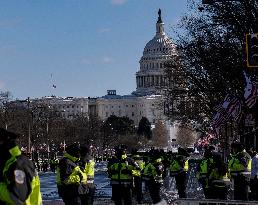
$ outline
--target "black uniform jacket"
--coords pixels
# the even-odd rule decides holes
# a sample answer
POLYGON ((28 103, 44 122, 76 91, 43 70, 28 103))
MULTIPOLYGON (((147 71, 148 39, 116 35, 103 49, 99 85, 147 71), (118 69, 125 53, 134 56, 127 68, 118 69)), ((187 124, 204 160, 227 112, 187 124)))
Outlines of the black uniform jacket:
MULTIPOLYGON (((3 176, 3 169, 1 169, 1 173, 0 182, 5 182, 6 184, 6 178, 9 182, 7 186, 11 197, 15 202, 18 205, 23 204, 26 200, 30 194, 32 190, 31 185, 31 183, 33 179, 37 174, 36 169, 32 161, 29 160, 26 156, 22 155, 18 156, 17 155, 16 161, 11 164, 11 165, 5 173, 6 176, 3 176)), ((0 201, 0 205, 5 204, 5 202, 0 201)), ((5 168, 2 165, 1 168, 5 168)))

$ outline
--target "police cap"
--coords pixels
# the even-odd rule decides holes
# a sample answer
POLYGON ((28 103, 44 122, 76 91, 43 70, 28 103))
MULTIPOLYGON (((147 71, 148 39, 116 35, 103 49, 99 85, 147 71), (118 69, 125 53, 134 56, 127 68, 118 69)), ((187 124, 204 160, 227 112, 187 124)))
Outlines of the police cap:
POLYGON ((91 150, 90 146, 86 145, 81 145, 80 147, 80 151, 82 155, 90 154, 91 150))
POLYGON ((7 129, 1 128, 0 129, 0 140, 2 141, 6 141, 15 140, 18 136, 18 135, 12 132, 5 130, 7 129))
POLYGON ((126 151, 127 147, 126 145, 122 144, 121 145, 117 145, 114 149, 116 150, 114 151, 126 151))
POLYGON ((244 144, 240 142, 236 141, 231 144, 231 148, 234 148, 240 151, 242 151, 244 148, 244 144))
POLYGON ((188 158, 189 154, 186 149, 182 148, 183 147, 178 147, 178 154, 180 155, 187 156, 188 158))
POLYGON ((69 145, 68 145, 66 149, 66 151, 69 155, 70 154, 75 157, 79 157, 80 149, 80 144, 78 143, 74 143, 69 145))

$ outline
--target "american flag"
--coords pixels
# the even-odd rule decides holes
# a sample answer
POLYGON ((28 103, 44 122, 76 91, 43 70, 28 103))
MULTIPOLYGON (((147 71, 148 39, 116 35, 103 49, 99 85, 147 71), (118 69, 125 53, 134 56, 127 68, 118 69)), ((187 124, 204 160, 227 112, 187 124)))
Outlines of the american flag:
POLYGON ((214 108, 217 112, 214 116, 211 124, 215 129, 226 123, 230 118, 234 120, 235 122, 239 122, 241 118, 242 114, 242 104, 240 100, 233 96, 227 95, 224 100, 223 103, 219 105, 214 108))
POLYGON ((238 100, 234 103, 236 104, 233 104, 230 111, 231 111, 231 115, 233 120, 237 123, 239 123, 241 119, 243 114, 242 109, 242 104, 240 100, 238 100))
POLYGON ((255 105, 258 98, 258 82, 253 81, 252 82, 250 77, 248 77, 246 73, 244 73, 246 82, 245 92, 244 94, 245 102, 248 108, 252 108, 255 105))

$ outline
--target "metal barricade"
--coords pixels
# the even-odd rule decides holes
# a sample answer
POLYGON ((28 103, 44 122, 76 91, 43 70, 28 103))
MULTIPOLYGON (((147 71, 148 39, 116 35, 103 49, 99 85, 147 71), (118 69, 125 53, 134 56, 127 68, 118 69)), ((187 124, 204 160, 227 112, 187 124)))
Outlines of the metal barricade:
POLYGON ((175 200, 171 205, 257 205, 258 203, 258 201, 247 201, 227 200, 213 200, 207 199, 207 200, 189 199, 177 199, 179 200, 175 200))

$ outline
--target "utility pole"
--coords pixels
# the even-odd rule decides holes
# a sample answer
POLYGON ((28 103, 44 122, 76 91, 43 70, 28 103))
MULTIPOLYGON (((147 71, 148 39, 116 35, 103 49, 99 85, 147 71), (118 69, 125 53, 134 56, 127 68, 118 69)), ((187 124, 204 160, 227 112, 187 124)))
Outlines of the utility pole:
POLYGON ((28 125, 28 152, 30 155, 31 151, 31 129, 30 118, 32 118, 32 114, 30 110, 30 99, 28 96, 27 100, 27 104, 29 116, 28 125))

